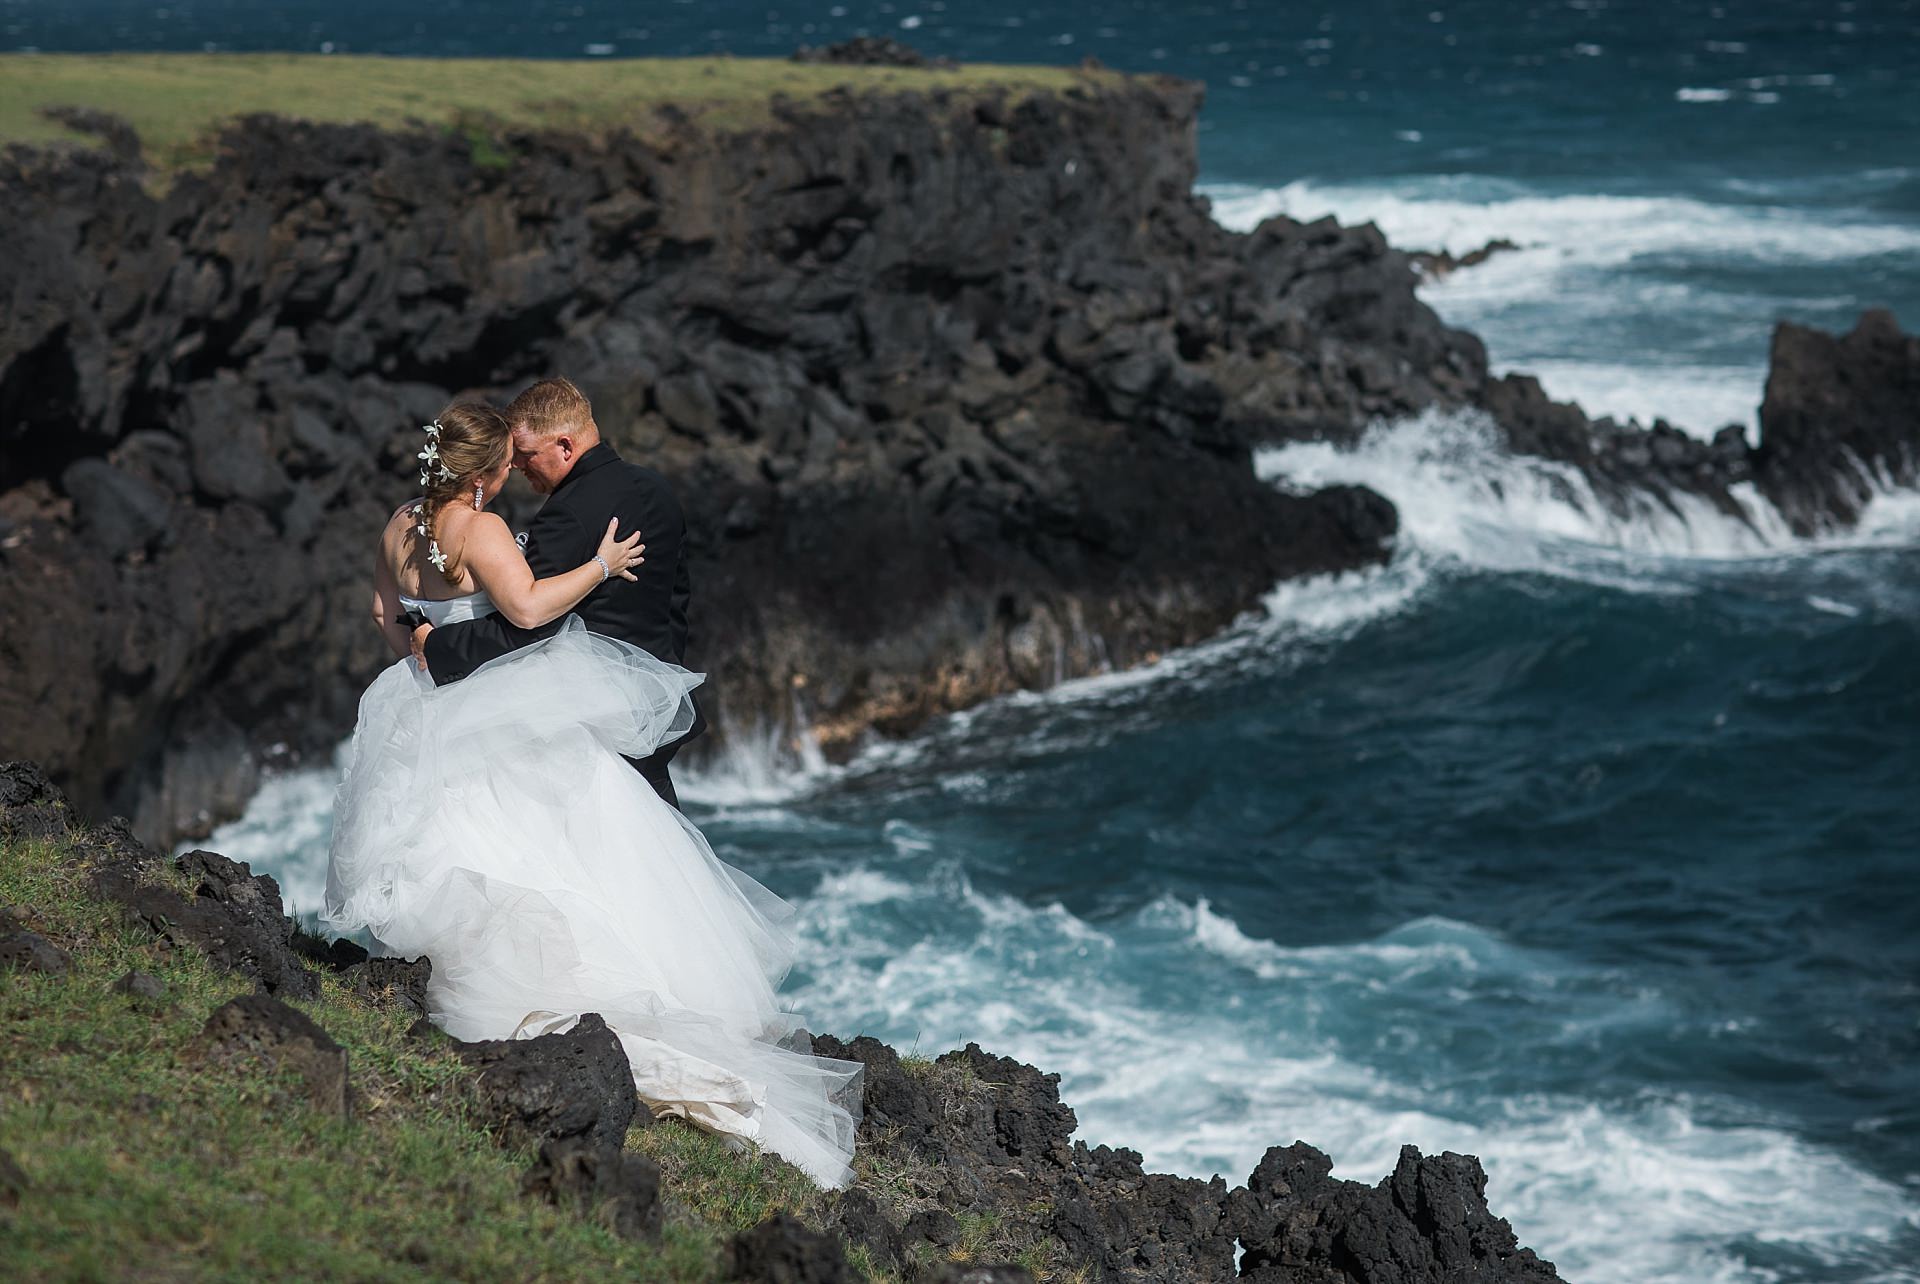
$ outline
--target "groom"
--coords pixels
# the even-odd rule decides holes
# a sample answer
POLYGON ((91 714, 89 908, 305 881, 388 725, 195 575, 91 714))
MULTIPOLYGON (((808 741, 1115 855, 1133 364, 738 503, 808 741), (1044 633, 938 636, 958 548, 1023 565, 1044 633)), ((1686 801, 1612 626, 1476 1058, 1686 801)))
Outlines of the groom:
MULTIPOLYGON (((504 411, 513 435, 513 466, 522 471, 535 491, 549 497, 523 537, 524 553, 536 579, 552 576, 591 560, 610 519, 618 517, 620 536, 640 530, 647 553, 634 582, 613 578, 594 590, 575 610, 590 631, 632 643, 662 660, 682 664, 686 641, 690 588, 683 515, 668 481, 658 472, 624 461, 601 438, 587 398, 566 378, 540 380, 520 394, 504 411)), ((437 685, 461 680, 485 662, 556 633, 566 617, 539 628, 522 630, 497 614, 436 628, 423 626, 414 632, 414 651, 425 660, 437 685)), ((685 737, 632 764, 666 802, 678 806, 668 767, 679 747, 705 729, 696 705, 694 725, 685 737)))

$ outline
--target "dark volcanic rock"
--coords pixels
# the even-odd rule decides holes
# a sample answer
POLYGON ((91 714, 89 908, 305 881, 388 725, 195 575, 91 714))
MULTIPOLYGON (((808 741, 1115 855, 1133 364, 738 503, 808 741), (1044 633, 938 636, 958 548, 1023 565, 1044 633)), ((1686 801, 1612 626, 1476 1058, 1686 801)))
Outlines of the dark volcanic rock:
POLYGON ((131 970, 115 982, 113 988, 116 992, 147 1000, 156 1000, 164 996, 166 989, 164 982, 151 974, 131 970))
POLYGON ((1270 1149, 1248 1181, 1230 1200, 1231 1217, 1243 1248, 1242 1277, 1258 1284, 1443 1284, 1452 1280, 1547 1281, 1559 1278, 1550 1265, 1519 1246, 1508 1223, 1487 1211, 1484 1175, 1476 1158, 1449 1153, 1425 1158, 1412 1146, 1403 1147, 1396 1171, 1375 1187, 1330 1178, 1331 1159, 1304 1143, 1270 1149))
POLYGON ((641 1111, 628 1060, 618 1039, 598 1014, 585 1014, 569 1031, 532 1038, 453 1043, 459 1057, 478 1071, 475 1088, 479 1106, 492 1127, 504 1135, 537 1141, 578 1136, 596 1144, 620 1147, 636 1114, 641 1111))
MULTIPOLYGON (((1372 228, 1274 218, 1244 236, 1223 230, 1195 195, 1197 86, 1084 71, 1055 93, 948 88, 771 101, 763 125, 716 134, 668 111, 644 137, 505 133, 478 150, 467 136, 249 117, 226 132, 212 167, 155 189, 117 132, 121 152, 13 150, 0 167, 0 585, 0 752, 39 759, 85 811, 125 810, 149 838, 202 831, 254 787, 262 761, 331 746, 351 724, 360 690, 389 658, 363 616, 368 547, 387 514, 410 493, 417 428, 456 392, 503 395, 556 370, 582 384, 612 444, 672 477, 685 510, 694 590, 694 653, 716 738, 756 729, 811 736, 830 755, 1004 692, 1134 663, 1217 633, 1281 579, 1378 563, 1397 523, 1377 495, 1298 495, 1254 476, 1251 447, 1290 440, 1353 441, 1368 424, 1432 408, 1481 409, 1511 449, 1579 467, 1609 506, 1661 505, 1684 491, 1738 515, 1750 480, 1804 527, 1849 519, 1859 500, 1852 456, 1889 478, 1912 476, 1911 344, 1878 319, 1838 343, 1782 329, 1762 448, 1592 420, 1522 376, 1489 378, 1483 346, 1419 302, 1415 264, 1372 228)), ((912 57, 874 44, 861 57, 912 57)))
POLYGON ((1057 1096, 1057 1077, 970 1046, 925 1066, 904 1067, 892 1050, 866 1037, 848 1043, 817 1035, 815 1051, 864 1063, 867 1098, 859 1140, 866 1152, 909 1178, 917 1198, 938 1203, 901 1217, 854 1191, 842 1196, 833 1220, 852 1241, 868 1245, 881 1260, 905 1260, 920 1243, 942 1248, 959 1240, 953 1213, 989 1213, 1014 1241, 1048 1245, 1058 1260, 1089 1269, 1096 1280, 1174 1284, 1251 1277, 1290 1284, 1450 1284, 1463 1280, 1552 1281, 1553 1269, 1516 1244, 1509 1225, 1486 1210, 1483 1175, 1476 1160, 1451 1154, 1426 1159, 1407 1147, 1394 1174, 1375 1187, 1331 1180, 1328 1158, 1305 1144, 1270 1150, 1245 1188, 1143 1171, 1138 1153, 1069 1142, 1075 1117, 1057 1096), (1236 1269, 1236 1241, 1247 1253, 1236 1269))
POLYGON ((289 942, 296 955, 344 978, 359 998, 378 1006, 389 1006, 423 1017, 427 1015, 427 988, 432 976, 431 960, 424 957, 409 960, 392 957, 373 957, 357 943, 343 938, 329 940, 296 927, 289 942))
POLYGON ((1783 321, 1775 328, 1765 397, 1760 411, 1761 441, 1754 463, 1760 487, 1801 533, 1850 525, 1877 486, 1913 486, 1920 481, 1920 337, 1902 334, 1891 312, 1879 309, 1864 313, 1852 331, 1841 338, 1783 321))
POLYGON ((729 1247, 730 1269, 729 1278, 759 1284, 856 1284, 859 1278, 846 1259, 839 1238, 815 1231, 787 1212, 778 1212, 754 1227, 737 1235, 729 1247))
POLYGON ((389 957, 373 958, 345 969, 343 976, 348 979, 355 994, 370 1003, 381 1006, 391 1006, 418 1016, 427 1015, 427 987, 431 977, 431 961, 424 957, 408 960, 389 957))
POLYGON ((144 880, 137 868, 111 860, 95 868, 92 881, 96 892, 126 908, 153 931, 176 944, 196 947, 219 965, 252 977, 269 993, 308 999, 318 994, 318 980, 305 966, 290 944, 296 927, 284 914, 277 884, 269 876, 252 874, 248 866, 212 852, 194 851, 178 859, 177 867, 198 879, 194 893, 187 897, 168 885, 144 880))
POLYGON ((861 36, 824 47, 801 46, 792 56, 792 61, 838 65, 954 68, 959 65, 951 58, 929 58, 912 47, 890 38, 861 36))
POLYGON ((88 812, 121 808, 151 837, 202 831, 249 791, 267 752, 323 749, 350 727, 359 691, 388 658, 363 617, 367 549, 384 516, 409 494, 418 427, 457 391, 507 392, 558 369, 585 387, 613 444, 674 478, 690 524, 696 648, 718 734, 784 726, 839 754, 870 728, 893 734, 984 697, 1142 660, 1218 632, 1280 579, 1380 561, 1391 510, 1284 494, 1254 477, 1248 446, 1468 397, 1485 373, 1480 347, 1417 303, 1412 268, 1372 230, 1274 220, 1250 237, 1223 232, 1194 197, 1196 86, 1086 72, 1057 94, 948 89, 774 103, 764 127, 716 135, 682 122, 650 138, 506 134, 479 159, 464 136, 249 118, 227 132, 212 168, 152 189, 124 154, 14 152, 0 173, 0 518, 0 721, 8 753, 38 758, 88 812))
POLYGON ((0 970, 32 971, 55 976, 63 975, 69 970, 71 961, 68 953, 38 934, 30 931, 21 931, 0 935, 0 970))
POLYGON ((25 761, 0 762, 0 841, 18 841, 59 839, 67 834, 75 820, 64 794, 55 787, 37 764, 25 761))
POLYGON ((842 1192, 832 1208, 831 1223, 849 1243, 866 1246, 876 1265, 891 1269, 904 1261, 909 1236, 887 1218, 872 1194, 855 1185, 842 1192))
POLYGON ((300 1011, 265 993, 257 993, 236 998, 213 1011, 192 1049, 195 1055, 214 1060, 256 1060, 299 1075, 307 1098, 317 1109, 345 1118, 349 1112, 347 1053, 320 1027, 300 1011))
POLYGON ((662 1228, 661 1178, 659 1166, 648 1157, 625 1153, 619 1146, 575 1137, 550 1139, 541 1145, 538 1159, 523 1181, 522 1190, 553 1205, 573 1208, 583 1217, 626 1239, 657 1238, 662 1228))
POLYGON ((1515 242, 1505 238, 1494 238, 1481 247, 1458 256, 1446 251, 1410 251, 1407 257, 1424 276, 1437 279, 1459 269, 1477 266, 1498 253, 1519 249, 1515 242))

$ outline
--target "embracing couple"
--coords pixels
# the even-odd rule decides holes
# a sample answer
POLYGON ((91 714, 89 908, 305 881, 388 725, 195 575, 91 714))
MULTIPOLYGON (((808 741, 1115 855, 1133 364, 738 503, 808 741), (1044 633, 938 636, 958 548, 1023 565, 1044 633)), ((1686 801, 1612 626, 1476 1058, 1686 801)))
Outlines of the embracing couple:
POLYGON ((790 908, 749 876, 721 862, 679 809, 667 766, 678 746, 701 729, 691 693, 704 677, 682 668, 690 592, 681 512, 664 477, 621 459, 601 438, 587 398, 564 378, 537 382, 501 412, 481 402, 456 402, 422 430, 420 496, 394 511, 379 542, 373 598, 374 620, 397 659, 365 692, 336 803, 324 918, 336 932, 367 930, 387 953, 431 958, 430 1016, 458 1039, 529 1037, 570 1028, 584 1013, 598 1013, 624 1044, 640 1097, 651 1108, 781 1155, 827 1187, 849 1182, 860 1066, 811 1054, 796 1016, 779 1008, 775 993, 791 962, 790 908), (520 541, 488 507, 516 466, 548 501, 520 541))

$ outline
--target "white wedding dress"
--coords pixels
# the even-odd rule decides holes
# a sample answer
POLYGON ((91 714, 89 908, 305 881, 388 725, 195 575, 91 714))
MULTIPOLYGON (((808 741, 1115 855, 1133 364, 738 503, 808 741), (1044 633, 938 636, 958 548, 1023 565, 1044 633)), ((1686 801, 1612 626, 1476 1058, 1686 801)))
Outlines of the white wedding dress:
MULTIPOLYGON (((790 964, 789 907, 747 875, 719 861, 700 833, 626 762, 684 734, 692 724, 691 691, 704 677, 588 630, 572 617, 556 637, 485 663, 464 680, 440 689, 409 657, 389 666, 364 693, 336 805, 323 920, 337 932, 368 930, 387 953, 431 958, 430 1016, 460 1040, 533 1036, 568 1028, 585 1012, 599 1013, 625 1046, 639 1095, 649 1107, 775 1152, 828 1188, 849 1182, 862 1067, 789 1046, 800 1019, 777 1006, 776 991, 790 964)), ((441 603, 404 599, 437 626, 490 613, 492 604, 478 594, 441 603)))

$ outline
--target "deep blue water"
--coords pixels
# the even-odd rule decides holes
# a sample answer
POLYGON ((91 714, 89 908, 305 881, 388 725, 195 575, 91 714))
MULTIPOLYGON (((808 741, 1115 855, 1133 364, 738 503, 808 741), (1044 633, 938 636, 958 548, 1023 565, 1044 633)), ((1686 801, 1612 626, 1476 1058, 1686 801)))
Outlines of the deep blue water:
MULTIPOLYGON (((1385 425, 1355 454, 1301 446, 1260 458, 1276 481, 1362 480, 1395 498, 1406 530, 1392 566, 1369 577, 1278 588, 1256 620, 1159 666, 996 703, 831 771, 804 769, 749 741, 687 780, 686 794, 721 852, 800 904, 807 951, 789 989, 817 1026, 936 1051, 970 1039, 1061 1071, 1089 1138, 1137 1146, 1163 1168, 1244 1177, 1266 1144, 1304 1137, 1329 1150, 1343 1175, 1376 1179, 1404 1140, 1483 1156, 1495 1206, 1573 1281, 1920 1281, 1920 499, 1888 496, 1858 538, 1807 545, 1703 513, 1611 519, 1579 505, 1579 491, 1495 456, 1469 418, 1385 425)), ((1426 289, 1441 314, 1484 334, 1494 358, 1599 411, 1673 418, 1695 432, 1755 419, 1771 325, 1783 317, 1841 329, 1872 304, 1920 326, 1920 3, 1358 3, 1342 6, 1039 3, 780 5, 291 0, 278 4, 0 0, 0 48, 317 48, 423 56, 764 54, 874 31, 969 60, 1104 62, 1207 79, 1202 188, 1234 227, 1276 212, 1377 220, 1398 243, 1465 250, 1505 235, 1523 247, 1426 289)), ((327 835, 328 773, 282 778, 215 844, 277 873, 297 903, 313 904, 327 835)))

